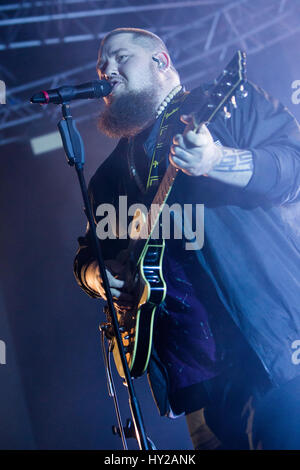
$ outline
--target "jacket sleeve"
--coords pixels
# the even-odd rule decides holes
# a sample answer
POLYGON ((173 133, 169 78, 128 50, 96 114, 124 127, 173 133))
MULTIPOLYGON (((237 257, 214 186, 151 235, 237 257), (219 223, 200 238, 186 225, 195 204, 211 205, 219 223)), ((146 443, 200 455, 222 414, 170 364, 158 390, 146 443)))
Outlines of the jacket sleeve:
POLYGON ((299 124, 289 111, 278 101, 273 99, 262 89, 248 82, 246 86, 249 95, 245 99, 239 98, 237 111, 231 110, 234 114, 236 111, 239 117, 230 124, 239 148, 251 150, 253 157, 254 169, 253 174, 248 184, 243 190, 247 193, 261 196, 268 202, 279 205, 299 200, 300 176, 300 135, 299 124))
MULTIPOLYGON (((92 178, 89 184, 88 190, 95 226, 97 225, 96 210, 100 203, 109 203, 115 206, 116 199, 118 196, 118 189, 116 185, 117 180, 116 175, 116 169, 113 164, 115 157, 120 158, 122 141, 119 144, 107 160, 100 166, 95 174, 92 178)), ((74 259, 73 270, 76 280, 80 287, 92 298, 100 298, 99 294, 90 289, 85 282, 85 270, 90 263, 96 259, 94 252, 90 227, 88 222, 85 235, 78 238, 78 242, 79 246, 74 259)), ((120 245, 119 240, 112 240, 108 238, 100 241, 101 245, 101 249, 104 260, 113 259, 121 249, 126 248, 120 245)))
POLYGON ((73 269, 74 275, 78 284, 90 297, 94 298, 98 298, 101 296, 89 288, 85 282, 85 271, 88 266, 95 258, 92 248, 91 238, 90 231, 89 223, 88 222, 86 231, 85 236, 78 237, 78 242, 79 246, 74 259, 73 269))

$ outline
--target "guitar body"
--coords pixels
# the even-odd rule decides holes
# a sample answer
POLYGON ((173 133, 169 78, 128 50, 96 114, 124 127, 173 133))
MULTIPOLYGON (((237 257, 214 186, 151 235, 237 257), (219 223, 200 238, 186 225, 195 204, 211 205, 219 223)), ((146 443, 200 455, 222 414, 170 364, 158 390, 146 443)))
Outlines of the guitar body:
MULTIPOLYGON (((162 263, 165 245, 164 240, 153 240, 147 245, 140 259, 135 290, 138 294, 137 307, 130 311, 117 312, 119 324, 121 328, 121 335, 130 372, 133 377, 139 377, 146 371, 149 361, 151 352, 154 320, 157 308, 163 301, 166 295, 166 286, 162 272, 162 263)), ((114 359, 119 375, 124 378, 124 373, 117 346, 113 348, 114 359)))

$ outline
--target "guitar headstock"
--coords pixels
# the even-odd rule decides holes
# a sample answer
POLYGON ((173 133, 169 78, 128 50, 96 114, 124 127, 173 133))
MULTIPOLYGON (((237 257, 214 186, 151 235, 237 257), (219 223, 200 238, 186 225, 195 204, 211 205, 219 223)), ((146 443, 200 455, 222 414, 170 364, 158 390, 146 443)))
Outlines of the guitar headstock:
POLYGON ((213 87, 204 92, 204 104, 199 112, 193 113, 194 126, 197 127, 202 123, 209 122, 215 117, 220 110, 224 110, 224 117, 229 118, 230 114, 227 110, 227 106, 230 101, 236 108, 236 96, 246 97, 247 93, 244 88, 244 84, 246 81, 246 53, 238 50, 236 53, 219 76, 215 79, 213 87))

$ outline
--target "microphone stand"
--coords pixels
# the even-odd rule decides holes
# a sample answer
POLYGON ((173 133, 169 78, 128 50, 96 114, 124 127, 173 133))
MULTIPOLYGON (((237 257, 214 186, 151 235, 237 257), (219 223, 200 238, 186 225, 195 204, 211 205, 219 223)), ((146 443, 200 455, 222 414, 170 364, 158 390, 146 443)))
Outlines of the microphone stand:
POLYGON ((100 242, 97 236, 86 184, 83 172, 83 168, 85 161, 83 141, 72 118, 69 102, 62 102, 62 109, 63 119, 58 123, 58 127, 62 140, 68 163, 70 166, 74 166, 77 173, 82 195, 84 201, 85 213, 89 223, 94 252, 96 259, 98 263, 107 299, 107 305, 112 323, 118 349, 124 373, 124 381, 128 391, 130 409, 135 429, 136 436, 140 450, 148 450, 150 449, 144 426, 139 404, 136 396, 124 350, 116 313, 113 302, 102 254, 100 242))

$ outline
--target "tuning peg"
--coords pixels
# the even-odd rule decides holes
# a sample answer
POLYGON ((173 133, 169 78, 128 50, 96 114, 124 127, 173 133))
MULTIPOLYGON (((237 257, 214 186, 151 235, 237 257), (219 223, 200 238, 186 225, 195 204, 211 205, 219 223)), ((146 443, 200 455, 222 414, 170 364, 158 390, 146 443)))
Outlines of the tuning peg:
POLYGON ((229 119, 231 117, 231 113, 228 111, 226 106, 224 106, 223 111, 224 119, 229 119))
POLYGON ((248 92, 249 91, 245 90, 243 83, 242 86, 241 84, 239 90, 237 90, 236 94, 239 98, 243 98, 242 99, 247 97, 248 96, 248 92))
POLYGON ((234 95, 232 96, 230 102, 231 100, 231 103, 236 110, 237 106, 235 95, 234 95))

